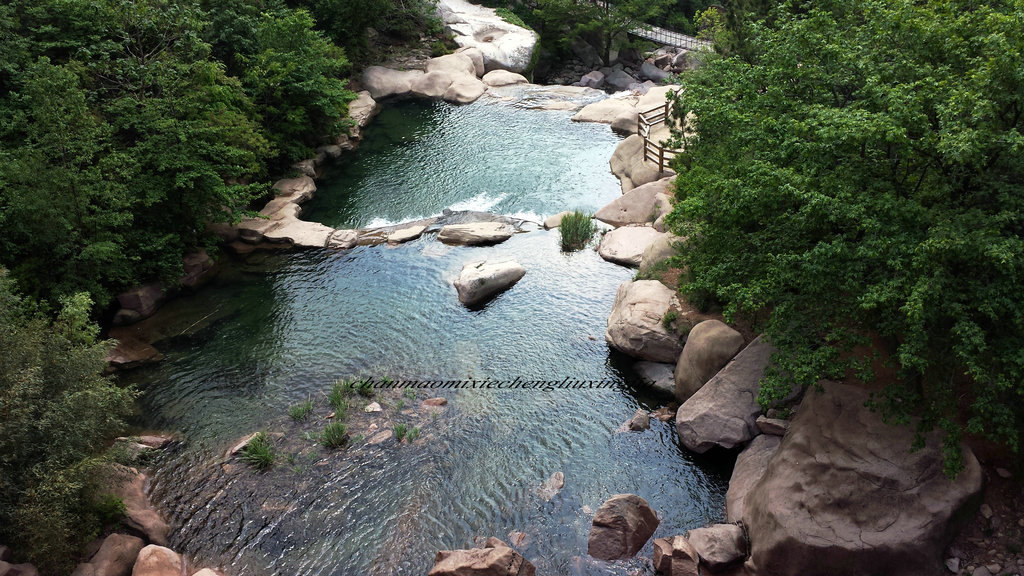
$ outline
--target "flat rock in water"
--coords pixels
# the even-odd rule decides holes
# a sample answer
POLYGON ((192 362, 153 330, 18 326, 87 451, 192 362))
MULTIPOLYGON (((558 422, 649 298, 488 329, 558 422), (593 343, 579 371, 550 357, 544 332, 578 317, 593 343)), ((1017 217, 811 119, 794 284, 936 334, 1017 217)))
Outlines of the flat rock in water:
POLYGON ((526 269, 518 263, 509 261, 497 263, 479 262, 473 262, 464 265, 459 278, 454 282, 460 302, 468 306, 481 304, 499 293, 508 289, 520 280, 526 273, 526 269))
POLYGON ((481 245, 491 245, 503 242, 513 235, 514 230, 510 225, 500 222, 479 222, 463 224, 451 224, 443 226, 438 234, 438 240, 445 244, 474 246, 481 245))
POLYGON ((668 363, 645 361, 641 361, 633 364, 633 370, 640 378, 640 380, 652 390, 663 396, 674 396, 675 385, 674 382, 674 373, 675 365, 668 363))
POLYGON ((410 241, 420 237, 427 227, 420 225, 416 225, 395 230, 387 234, 387 242, 395 244, 402 243, 410 241))
POLYGON ((499 539, 493 537, 488 539, 484 547, 459 550, 443 550, 438 552, 435 558, 435 563, 427 576, 535 576, 535 567, 520 554, 499 539))
POLYGON ((607 261, 631 267, 638 267, 641 263, 643 254, 646 248, 664 235, 651 227, 645 226, 628 226, 614 229, 604 234, 601 240, 598 250, 601 257, 607 261))

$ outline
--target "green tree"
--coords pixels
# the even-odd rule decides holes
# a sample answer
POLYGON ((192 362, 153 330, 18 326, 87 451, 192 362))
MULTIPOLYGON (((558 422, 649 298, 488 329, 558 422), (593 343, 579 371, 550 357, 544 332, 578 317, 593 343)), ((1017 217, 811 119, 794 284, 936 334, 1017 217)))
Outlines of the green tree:
POLYGON ((557 35, 559 44, 567 46, 579 37, 593 42, 606 65, 610 65, 611 53, 617 39, 625 35, 633 29, 647 27, 649 22, 656 20, 674 0, 623 0, 606 2, 597 0, 538 0, 535 16, 544 23, 544 35, 557 35))
POLYGON ((356 95, 345 88, 345 81, 341 79, 348 67, 343 51, 314 29, 313 18, 305 10, 287 10, 277 13, 265 13, 257 25, 255 37, 255 55, 240 57, 245 87, 260 110, 264 127, 277 147, 280 159, 287 163, 310 155, 313 146, 326 136, 340 133, 348 114, 348 104, 356 95))
POLYGON ((107 345, 96 341, 97 327, 89 321, 90 299, 82 293, 63 300, 57 318, 51 321, 39 309, 15 294, 6 272, 0 268, 0 347, 4 352, 0 356, 0 539, 25 555, 46 573, 69 572, 76 552, 95 534, 100 525, 93 504, 103 473, 98 454, 122 428, 135 396, 134 389, 118 387, 103 375, 107 345))
POLYGON ((790 0, 773 12, 771 19, 749 25, 748 53, 712 58, 686 79, 686 90, 675 103, 675 117, 691 116, 696 135, 682 141, 686 151, 677 158, 677 207, 670 219, 674 231, 691 239, 682 257, 692 273, 683 289, 695 296, 710 295, 724 302, 726 313, 768 317, 763 328, 779 350, 776 366, 761 384, 764 405, 788 392, 791 385, 809 387, 822 378, 874 377, 860 346, 869 345, 899 371, 878 406, 902 421, 911 413, 921 416, 920 431, 938 426, 946 432, 948 473, 959 468, 958 450, 963 428, 1003 441, 1016 450, 1020 441, 1024 392, 1024 307, 1020 270, 1024 269, 1024 70, 1019 64, 1024 53, 1024 1, 1008 0, 979 4, 967 1, 855 0, 806 3, 790 0))

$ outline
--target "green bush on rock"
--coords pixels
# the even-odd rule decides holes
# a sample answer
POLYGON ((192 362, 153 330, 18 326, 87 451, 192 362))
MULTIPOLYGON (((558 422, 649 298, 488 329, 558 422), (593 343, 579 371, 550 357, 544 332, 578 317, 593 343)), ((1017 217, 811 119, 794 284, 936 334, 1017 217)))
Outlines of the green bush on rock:
POLYGON ((675 233, 690 239, 681 257, 691 274, 683 289, 692 294, 709 294, 724 304, 727 317, 771 313, 763 328, 779 352, 760 389, 763 406, 789 393, 791 385, 807 387, 824 378, 872 378, 870 348, 897 370, 879 406, 900 421, 919 414, 919 431, 937 426, 946 432, 947 474, 960 468, 961 407, 966 407, 966 429, 1018 448, 1024 416, 1024 286, 1020 272, 1024 267, 1024 73, 1018 62, 1024 48, 1023 1, 984 2, 851 1, 784 2, 766 19, 743 28, 744 48, 738 56, 709 56, 702 67, 689 75, 673 109, 676 119, 692 113, 697 136, 689 138, 675 162, 678 203, 668 222, 675 233))

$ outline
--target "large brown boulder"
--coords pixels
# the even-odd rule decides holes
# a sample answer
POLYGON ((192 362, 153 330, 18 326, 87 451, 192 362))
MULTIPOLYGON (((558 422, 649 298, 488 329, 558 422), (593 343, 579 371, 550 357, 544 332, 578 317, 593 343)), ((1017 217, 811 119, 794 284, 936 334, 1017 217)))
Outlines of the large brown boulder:
POLYGON ((595 514, 588 541, 588 555, 603 560, 614 560, 632 557, 643 547, 653 534, 660 522, 654 512, 643 498, 630 494, 618 494, 613 496, 600 507, 595 514))
POLYGON ((686 534, 686 539, 700 558, 700 565, 708 571, 714 573, 718 573, 743 563, 747 556, 748 547, 746 537, 742 527, 735 524, 717 524, 710 526, 691 530, 686 534))
POLYGON ((132 576, 181 576, 183 572, 183 561, 181 556, 172 550, 161 546, 151 544, 143 548, 139 553, 132 572, 132 576))
POLYGON ((533 576, 536 568, 520 554, 499 539, 490 537, 483 548, 456 550, 443 550, 436 553, 435 564, 427 576, 533 576))
POLYGON ((113 322, 114 326, 128 325, 153 315, 167 297, 166 293, 162 284, 157 282, 145 285, 138 286, 118 295, 117 300, 121 307, 115 315, 113 322))
POLYGON ((671 191, 675 176, 673 176, 641 185, 625 193, 597 211, 593 217, 615 227, 633 224, 641 224, 653 222, 664 212, 664 207, 660 202, 658 196, 671 191))
POLYGON ((781 441, 781 437, 763 434, 756 437, 741 451, 736 460, 726 494, 726 521, 731 522, 736 522, 742 519, 745 497, 750 490, 763 476, 772 457, 776 453, 781 441))
POLYGON ((716 446, 727 449, 735 448, 745 443, 760 433, 755 421, 762 411, 756 401, 759 390, 759 382, 774 350, 775 349, 759 337, 754 340, 714 377, 680 406, 676 416, 676 429, 682 443, 689 449, 698 453, 704 453, 716 446))
POLYGON ((114 533, 106 537, 97 552, 90 560, 88 564, 82 564, 75 570, 75 574, 102 576, 127 576, 132 573, 133 567, 140 552, 146 544, 142 539, 128 535, 114 533))
POLYGON ((914 425, 887 425, 879 414, 864 406, 869 394, 854 386, 823 382, 824 392, 808 391, 785 437, 763 476, 746 496, 743 516, 752 544, 752 561, 760 576, 849 576, 873 574, 892 576, 923 576, 943 573, 942 552, 977 507, 983 482, 980 465, 968 447, 962 446, 964 470, 952 481, 943 474, 942 433, 937 430, 925 435, 925 447, 912 452, 914 425))
POLYGON ((743 336, 738 332, 719 320, 710 319, 702 322, 693 327, 689 334, 685 345, 676 365, 674 375, 676 390, 676 398, 683 403, 694 394, 709 380, 714 376, 737 354, 744 344, 743 336))
POLYGON ((614 348, 633 357, 656 362, 674 362, 682 350, 682 344, 679 337, 664 326, 662 319, 671 307, 676 298, 674 292, 658 281, 650 280, 626 281, 618 289, 612 311, 609 317, 606 338, 607 343, 614 348))

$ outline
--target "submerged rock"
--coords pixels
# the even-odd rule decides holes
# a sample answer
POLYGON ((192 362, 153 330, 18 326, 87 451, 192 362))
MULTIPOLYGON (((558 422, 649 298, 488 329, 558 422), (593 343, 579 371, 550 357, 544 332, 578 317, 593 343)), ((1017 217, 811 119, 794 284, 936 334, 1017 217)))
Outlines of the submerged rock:
POLYGON ((466 245, 473 246, 498 244, 505 241, 513 235, 514 229, 508 224, 501 222, 477 222, 473 223, 444 225, 440 230, 437 237, 440 242, 453 245, 466 245))
POLYGON ((443 550, 438 552, 435 558, 435 563, 427 576, 535 576, 535 567, 520 554, 499 539, 490 537, 482 548, 455 550, 443 550))
POLYGON ((651 389, 663 396, 674 396, 674 364, 645 361, 640 361, 633 365, 634 372, 639 376, 641 381, 651 389))
POLYGON ((477 305, 508 289, 520 280, 526 273, 526 269, 518 263, 513 261, 494 263, 481 261, 465 264, 459 278, 454 282, 460 302, 468 306, 477 305))
POLYGON ((631 494, 618 494, 605 501, 595 514, 588 540, 588 555, 603 560, 614 560, 632 557, 642 548, 653 534, 660 522, 654 512, 644 498, 631 494))
POLYGON ((546 501, 552 500, 564 486, 564 475, 561 471, 557 471, 550 477, 539 487, 538 492, 539 497, 546 501))
POLYGON ((125 505, 126 515, 122 522, 128 527, 145 535, 149 542, 160 545, 167 545, 170 527, 156 511, 150 502, 145 490, 147 480, 146 476, 134 468, 130 468, 120 465, 113 465, 110 492, 122 499, 125 505))

